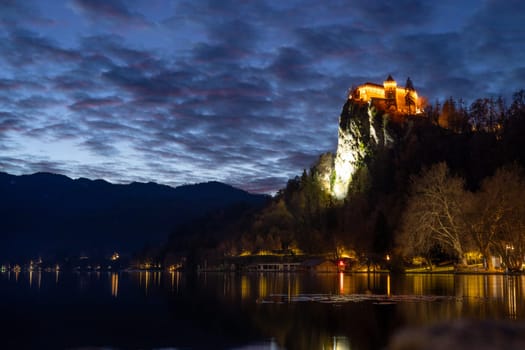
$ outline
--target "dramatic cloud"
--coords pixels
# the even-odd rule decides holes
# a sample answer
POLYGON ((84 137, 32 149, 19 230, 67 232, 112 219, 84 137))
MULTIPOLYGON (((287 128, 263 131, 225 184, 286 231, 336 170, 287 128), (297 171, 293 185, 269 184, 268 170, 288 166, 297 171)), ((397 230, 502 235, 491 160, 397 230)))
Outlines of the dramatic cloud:
POLYGON ((252 191, 273 193, 314 163, 321 153, 336 150, 338 117, 349 88, 367 81, 382 82, 390 73, 402 84, 409 75, 420 92, 432 101, 453 95, 467 99, 500 94, 508 99, 514 91, 525 87, 525 65, 521 56, 525 49, 525 32, 521 15, 525 10, 523 1, 441 1, 403 0, 393 3, 385 1, 223 1, 107 0, 101 1, 72 0, 47 4, 37 1, 3 1, 0 5, 0 114, 0 170, 16 174, 49 171, 76 177, 101 178, 114 182, 154 181, 171 185, 218 180, 252 191))
POLYGON ((73 0, 72 3, 74 7, 80 10, 96 22, 98 19, 102 19, 112 21, 116 20, 122 23, 145 25, 149 25, 149 21, 140 13, 133 11, 126 7, 124 2, 117 0, 73 0))

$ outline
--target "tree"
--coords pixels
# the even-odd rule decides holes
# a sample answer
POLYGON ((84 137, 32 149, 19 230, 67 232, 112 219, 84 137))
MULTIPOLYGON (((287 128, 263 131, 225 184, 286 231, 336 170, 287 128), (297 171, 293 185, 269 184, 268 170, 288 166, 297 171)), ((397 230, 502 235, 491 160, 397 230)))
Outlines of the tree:
POLYGON ((445 162, 433 165, 430 169, 423 170, 420 176, 411 178, 410 196, 403 216, 400 234, 398 238, 398 243, 404 246, 403 252, 428 257, 433 248, 438 246, 448 250, 464 263, 464 247, 467 240, 463 218, 463 204, 466 199, 466 192, 464 188, 464 182, 461 178, 450 175, 449 170, 445 162))
POLYGON ((513 99, 509 109, 508 109, 502 136, 504 151, 505 151, 504 155, 509 160, 514 161, 518 161, 520 164, 525 165, 525 139, 523 136, 525 133, 525 90, 521 90, 513 94, 513 99))
POLYGON ((525 183, 522 177, 522 169, 515 165, 499 168, 494 175, 486 178, 482 181, 481 188, 477 193, 471 194, 469 204, 465 217, 473 243, 486 260, 488 270, 493 270, 492 256, 496 254, 500 255, 509 269, 520 269, 525 252, 525 203, 522 199, 525 195, 525 183))
POLYGON ((513 100, 511 105, 509 109, 509 114, 511 118, 522 117, 525 115, 525 90, 519 90, 513 94, 513 100))
POLYGON ((443 128, 448 129, 456 133, 462 133, 468 129, 468 125, 467 114, 462 100, 457 101, 452 97, 451 97, 445 101, 438 119, 438 125, 443 128))
POLYGON ((469 121, 473 129, 477 131, 496 132, 500 131, 506 118, 506 110, 503 98, 499 97, 496 100, 492 98, 478 98, 470 105, 469 121))
POLYGON ((294 220, 287 208, 284 199, 277 199, 258 215, 251 228, 252 233, 255 237, 255 250, 263 250, 286 249, 293 240, 294 220))
POLYGON ((497 240, 498 231, 498 227, 503 216, 503 212, 506 210, 500 201, 504 195, 502 189, 498 181, 493 178, 486 178, 483 182, 480 191, 469 196, 468 207, 466 211, 465 219, 468 227, 468 231, 473 243, 486 260, 488 270, 490 271, 494 269, 492 258, 494 245, 497 240))
POLYGON ((498 169, 494 175, 484 180, 478 201, 484 209, 479 215, 478 223, 479 221, 481 230, 477 232, 480 237, 484 239, 484 245, 494 249, 503 259, 507 267, 512 270, 519 270, 521 268, 525 254, 525 203, 523 199, 525 195, 525 182, 523 179, 523 170, 515 164, 498 169))

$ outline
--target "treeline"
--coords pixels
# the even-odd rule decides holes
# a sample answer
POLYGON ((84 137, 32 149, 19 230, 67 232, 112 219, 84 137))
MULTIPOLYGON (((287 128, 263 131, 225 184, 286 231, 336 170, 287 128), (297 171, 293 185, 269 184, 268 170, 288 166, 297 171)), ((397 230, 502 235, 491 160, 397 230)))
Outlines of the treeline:
MULTIPOLYGON (((229 215, 206 218, 174 233, 165 253, 183 250, 190 255, 192 261, 215 260, 225 257, 268 251, 290 253, 301 251, 308 254, 330 254, 336 258, 345 253, 354 253, 359 260, 371 262, 383 261, 386 255, 398 252, 405 256, 419 254, 431 259, 450 257, 461 260, 464 252, 474 248, 486 255, 499 253, 508 246, 506 264, 513 266, 509 249, 520 255, 520 242, 509 239, 510 229, 504 232, 499 227, 488 243, 480 238, 494 225, 486 214, 494 209, 480 206, 490 201, 496 190, 501 197, 517 188, 497 186, 498 182, 524 178, 519 168, 525 165, 525 90, 513 94, 513 101, 506 107, 502 99, 478 99, 468 108, 451 98, 440 105, 427 106, 425 116, 408 117, 403 123, 391 123, 390 131, 395 139, 393 146, 374 149, 353 178, 347 198, 336 203, 324 189, 320 174, 327 173, 323 167, 330 163, 331 155, 323 155, 317 164, 301 175, 289 180, 287 186, 278 192, 263 209, 233 212, 229 215), (457 186, 456 206, 460 209, 452 221, 461 237, 457 239, 461 248, 452 239, 446 242, 428 228, 415 231, 410 214, 416 219, 424 217, 422 210, 436 208, 423 206, 418 188, 438 168, 446 180, 453 181, 457 186)), ((507 221, 497 221, 507 226, 520 224, 509 219, 518 215, 514 211, 507 221)), ((448 182, 443 189, 452 190, 453 186, 448 182)))
POLYGON ((520 90, 513 95, 513 99, 509 107, 502 97, 479 98, 467 106, 464 100, 451 97, 445 100, 442 104, 438 101, 425 107, 425 116, 434 123, 442 127, 458 133, 462 133, 472 131, 480 131, 496 133, 501 132, 505 125, 509 120, 518 116, 523 109, 525 101, 525 90, 520 90))

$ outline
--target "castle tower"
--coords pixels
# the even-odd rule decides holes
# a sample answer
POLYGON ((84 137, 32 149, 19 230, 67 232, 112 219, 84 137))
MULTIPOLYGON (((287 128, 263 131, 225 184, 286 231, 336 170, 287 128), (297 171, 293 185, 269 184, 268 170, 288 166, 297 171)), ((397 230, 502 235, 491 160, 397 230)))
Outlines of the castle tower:
POLYGON ((397 101, 396 96, 397 84, 395 80, 393 79, 391 75, 389 75, 383 84, 385 93, 385 99, 386 109, 387 111, 391 109, 393 107, 394 110, 397 110, 397 101))
POLYGON ((407 81, 405 86, 405 90, 408 91, 415 91, 415 89, 413 85, 413 83, 410 78, 409 76, 407 79, 407 81))

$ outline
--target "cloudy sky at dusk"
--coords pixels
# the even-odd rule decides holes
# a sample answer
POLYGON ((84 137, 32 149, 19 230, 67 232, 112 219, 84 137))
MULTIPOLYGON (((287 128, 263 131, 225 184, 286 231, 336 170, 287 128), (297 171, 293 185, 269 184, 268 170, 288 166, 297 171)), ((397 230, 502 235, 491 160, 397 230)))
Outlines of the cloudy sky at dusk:
POLYGON ((102 178, 115 183, 152 181, 170 185, 218 180, 253 192, 274 192, 285 185, 286 181, 312 165, 320 154, 336 149, 338 116, 350 87, 368 81, 381 83, 389 73, 402 84, 410 76, 418 92, 432 101, 454 95, 468 101, 476 97, 503 95, 509 102, 512 92, 525 88, 525 0, 466 0, 330 1, 118 0, 1 0, 0 7, 0 170, 17 175, 45 171, 59 173, 72 177, 102 178))

